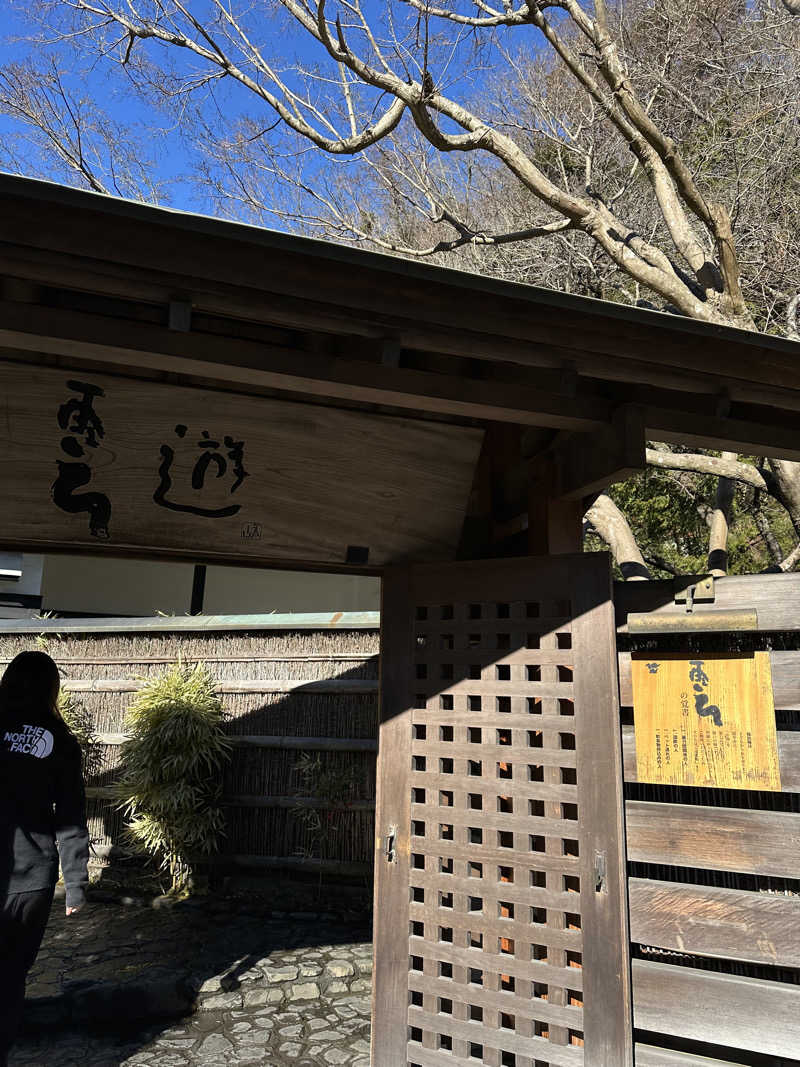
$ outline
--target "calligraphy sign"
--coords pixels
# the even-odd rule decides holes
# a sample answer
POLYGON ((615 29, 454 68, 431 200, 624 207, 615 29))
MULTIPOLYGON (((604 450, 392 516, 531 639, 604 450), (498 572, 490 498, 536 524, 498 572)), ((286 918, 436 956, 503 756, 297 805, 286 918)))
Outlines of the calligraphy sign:
POLYGON ((769 652, 752 653, 694 655, 633 653, 632 676, 638 781, 660 784, 744 789, 781 790, 769 652))
POLYGON ((0 540, 16 547, 137 548, 231 560, 290 560, 341 564, 355 561, 377 565, 401 559, 450 559, 455 555, 482 437, 482 430, 274 399, 223 393, 79 371, 59 370, 0 361, 0 427, 2 512, 0 540))

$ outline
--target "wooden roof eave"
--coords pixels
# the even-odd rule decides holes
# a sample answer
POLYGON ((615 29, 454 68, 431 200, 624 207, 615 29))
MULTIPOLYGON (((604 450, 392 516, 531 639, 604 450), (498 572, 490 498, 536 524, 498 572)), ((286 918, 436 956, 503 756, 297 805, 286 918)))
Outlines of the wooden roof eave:
POLYGON ((101 363, 105 368, 164 372, 243 389, 279 389, 296 396, 345 403, 381 404, 411 414, 505 422, 589 432, 608 424, 613 411, 622 404, 639 404, 647 434, 662 439, 800 458, 800 435, 793 426, 800 403, 800 347, 795 342, 496 280, 242 225, 166 210, 5 175, 0 177, 0 275, 13 280, 6 297, 21 278, 35 287, 28 301, 9 297, 0 304, 0 341, 7 350, 101 363), (196 312, 234 324, 218 333, 170 330, 166 324, 126 321, 122 332, 114 316, 48 305, 39 287, 78 290, 134 303, 186 300, 196 312), (224 334, 237 323, 280 325, 322 339, 315 352, 224 334), (425 368, 426 351, 469 361, 468 372, 443 373, 425 368), (324 340, 365 337, 353 358, 331 353, 324 340), (403 351, 416 353, 415 367, 404 366, 397 355, 403 351))

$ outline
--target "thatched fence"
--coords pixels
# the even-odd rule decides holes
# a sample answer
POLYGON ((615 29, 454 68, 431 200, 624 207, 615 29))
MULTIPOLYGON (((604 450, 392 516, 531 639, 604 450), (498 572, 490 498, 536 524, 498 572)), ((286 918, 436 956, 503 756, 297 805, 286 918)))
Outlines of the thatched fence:
POLYGON ((126 707, 143 682, 177 662, 204 663, 215 680, 235 747, 223 786, 228 831, 218 862, 257 868, 324 870, 344 875, 366 874, 373 853, 379 633, 378 613, 338 613, 334 615, 277 615, 9 622, 0 626, 0 670, 21 650, 39 647, 49 652, 61 668, 65 686, 89 713, 99 746, 97 769, 88 784, 90 826, 96 858, 104 862, 120 848, 122 819, 108 799, 108 789, 118 767, 126 707))

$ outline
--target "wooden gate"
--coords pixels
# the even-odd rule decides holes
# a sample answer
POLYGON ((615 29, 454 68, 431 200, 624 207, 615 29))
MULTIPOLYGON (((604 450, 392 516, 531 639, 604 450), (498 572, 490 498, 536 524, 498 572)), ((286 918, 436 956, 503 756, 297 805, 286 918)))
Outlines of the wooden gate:
POLYGON ((583 555, 390 569, 384 580, 381 726, 378 779, 373 1067, 440 1067, 444 1063, 498 1067, 622 1067, 633 1062, 620 737, 614 623, 608 557, 583 555))

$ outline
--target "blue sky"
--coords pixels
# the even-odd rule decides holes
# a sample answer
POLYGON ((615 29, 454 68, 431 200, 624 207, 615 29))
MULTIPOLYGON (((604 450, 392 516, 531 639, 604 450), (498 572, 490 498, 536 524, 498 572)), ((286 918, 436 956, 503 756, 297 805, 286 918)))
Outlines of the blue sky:
MULTIPOLYGON (((30 16, 30 7, 26 0, 0 0, 0 69, 5 69, 9 63, 40 61, 46 56, 56 58, 65 87, 75 99, 83 99, 144 140, 155 178, 163 182, 163 198, 174 207, 186 210, 212 212, 214 206, 191 176, 193 168, 192 153, 171 119, 143 100, 132 88, 118 63, 101 60, 93 63, 70 47, 57 44, 42 49, 34 42, 43 32, 30 16)), ((252 97, 241 88, 227 81, 215 84, 213 113, 218 110, 237 114, 244 108, 252 110, 252 97)), ((288 30, 282 18, 281 41, 287 60, 294 56, 307 59, 314 55, 317 46, 301 31, 288 30)), ((27 175, 65 180, 64 172, 52 160, 31 151, 27 153, 20 169, 27 175)), ((25 123, 0 112, 0 141, 10 142, 28 133, 25 123)), ((166 53, 174 60, 178 51, 148 42, 147 51, 155 62, 166 53)), ((201 63, 193 57, 186 57, 197 66, 201 63)))
MULTIPOLYGON (((89 108, 99 108, 116 122, 131 129, 134 138, 142 137, 150 175, 163 184, 160 198, 177 208, 212 213, 215 209, 213 201, 204 191, 202 183, 192 179, 195 161, 188 145, 162 110, 147 104, 135 94, 119 64, 105 59, 92 63, 69 46, 56 45, 43 50, 35 49, 25 40, 43 32, 32 20, 29 0, 0 0, 0 71, 9 63, 55 56, 65 85, 74 97, 87 99, 89 108)), ((319 46, 286 15, 267 7, 266 0, 258 0, 249 8, 252 33, 262 42, 267 56, 288 68, 297 60, 309 63, 323 57, 319 46), (267 14, 258 15, 259 2, 267 14)), ((213 97, 206 98, 202 111, 214 120, 247 112, 256 116, 259 124, 267 125, 275 118, 268 106, 254 99, 251 94, 226 80, 214 84, 213 97)), ((67 171, 30 148, 26 150, 18 167, 25 173, 65 180, 67 171)), ((167 49, 153 42, 135 44, 157 63, 166 52, 171 60, 197 68, 201 61, 179 49, 167 49)), ((302 164, 308 174, 318 176, 322 168, 353 165, 344 160, 328 161, 316 151, 307 152, 302 164)), ((26 131, 22 123, 0 114, 0 140, 17 144, 26 131)), ((447 64, 447 75, 456 81, 463 77, 463 66, 457 51, 447 64)), ((376 0, 365 0, 365 10, 387 11, 386 4, 376 0)), ((192 10, 200 12, 207 8, 208 0, 196 0, 192 10)), ((404 4, 393 7, 407 17, 409 10, 404 4)))

